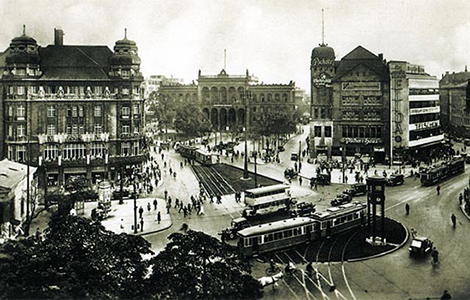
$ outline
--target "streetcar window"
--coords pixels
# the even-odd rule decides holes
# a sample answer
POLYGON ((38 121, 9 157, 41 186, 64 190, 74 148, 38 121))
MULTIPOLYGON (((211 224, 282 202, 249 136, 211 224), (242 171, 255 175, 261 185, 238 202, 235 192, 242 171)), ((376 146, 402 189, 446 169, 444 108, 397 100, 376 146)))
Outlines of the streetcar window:
POLYGON ((268 234, 265 236, 265 240, 268 242, 272 241, 273 239, 273 234, 268 234))
POLYGON ((287 238, 292 236, 292 230, 287 230, 283 232, 284 238, 287 238))
POLYGON ((263 240, 263 236, 259 236, 257 237, 258 239, 258 244, 263 244, 264 242, 263 240))
POLYGON ((294 228, 293 230, 293 234, 294 236, 302 234, 301 233, 301 228, 294 228))
POLYGON ((274 239, 277 240, 282 239, 282 232, 278 232, 274 234, 274 239))
POLYGON ((353 215, 348 215, 347 218, 348 222, 349 221, 353 219, 353 215))
POLYGON ((252 239, 250 238, 245 238, 244 241, 245 247, 248 247, 252 245, 252 239))

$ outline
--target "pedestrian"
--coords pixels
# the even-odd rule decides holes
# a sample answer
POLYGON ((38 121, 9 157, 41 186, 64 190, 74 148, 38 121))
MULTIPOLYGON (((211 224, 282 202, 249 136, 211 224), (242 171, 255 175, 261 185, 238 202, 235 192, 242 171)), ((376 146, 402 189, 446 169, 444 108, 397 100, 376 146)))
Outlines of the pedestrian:
POLYGON ((463 195, 461 192, 459 195, 459 205, 462 205, 463 195))
POLYGON ((174 208, 177 208, 179 205, 179 200, 177 197, 175 200, 175 204, 174 208))
POLYGON ((437 195, 440 195, 440 185, 437 185, 436 189, 437 195))
POLYGON ((173 172, 173 176, 175 180, 176 178, 177 173, 175 172, 173 172))
POLYGON ((204 215, 204 209, 202 205, 200 205, 198 213, 198 215, 204 215))
POLYGON ((124 228, 123 222, 123 219, 121 219, 120 224, 120 228, 122 232, 124 228))
POLYGON ((144 221, 142 217, 140 220, 141 230, 142 233, 143 231, 144 221))
POLYGON ((299 176, 299 185, 302 185, 302 178, 303 177, 299 176))
POLYGON ((217 204, 221 204, 222 203, 221 200, 221 196, 219 193, 217 196, 217 204))
POLYGON ((168 205, 171 206, 172 204, 172 199, 169 195, 168 200, 168 205))
POLYGON ((406 215, 409 215, 410 210, 410 206, 407 202, 405 206, 406 215))
POLYGON ((159 210, 157 213, 157 218, 156 219, 158 224, 160 224, 161 220, 161 214, 159 210))
POLYGON ((456 226, 456 218, 455 214, 453 214, 451 215, 451 219, 453 226, 454 229, 456 226))
POLYGON ((170 176, 172 176, 173 171, 171 167, 169 169, 170 176))
POLYGON ((164 196, 165 202, 167 200, 168 192, 166 189, 164 192, 164 196))
POLYGON ((147 207, 149 214, 151 210, 151 205, 149 201, 147 207))
POLYGON ((158 210, 157 209, 158 202, 156 198, 155 198, 153 202, 154 208, 154 210, 158 210))
POLYGON ((452 298, 450 294, 449 294, 447 290, 446 289, 441 297, 441 300, 448 300, 452 298))
POLYGON ((141 219, 144 211, 144 210, 142 206, 140 206, 139 211, 139 215, 141 219))

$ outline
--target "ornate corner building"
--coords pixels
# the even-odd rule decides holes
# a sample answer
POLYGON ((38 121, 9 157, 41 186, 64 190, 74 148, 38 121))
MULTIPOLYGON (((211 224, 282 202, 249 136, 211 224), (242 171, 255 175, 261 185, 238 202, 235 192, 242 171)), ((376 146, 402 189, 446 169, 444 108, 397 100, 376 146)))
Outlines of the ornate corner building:
POLYGON ((390 127, 390 114, 389 110, 390 92, 390 82, 387 66, 381 55, 377 56, 360 46, 356 48, 339 61, 335 61, 335 54, 334 49, 324 44, 322 44, 312 50, 311 63, 311 110, 312 124, 310 142, 311 156, 316 157, 322 153, 329 157, 333 155, 341 156, 343 151, 348 155, 354 155, 355 153, 368 154, 379 162, 384 161, 390 150, 390 138, 388 134, 390 127))
POLYGON ((160 96, 175 101, 185 103, 196 103, 200 106, 205 117, 210 120, 214 129, 218 131, 232 131, 245 127, 245 117, 249 128, 255 121, 260 119, 265 114, 277 111, 282 111, 287 113, 292 116, 296 108, 295 97, 295 83, 292 81, 287 84, 267 84, 259 83, 258 78, 249 74, 248 69, 245 75, 228 75, 224 69, 218 75, 202 75, 199 70, 197 83, 185 85, 180 84, 162 85, 159 90, 160 96))
POLYGON ((105 177, 115 179, 118 173, 139 165, 146 159, 147 155, 144 137, 144 103, 140 88, 143 78, 140 69, 140 60, 136 43, 128 39, 126 34, 124 39, 116 41, 113 52, 106 46, 80 45, 63 45, 63 30, 55 29, 55 43, 46 47, 39 46, 34 38, 24 35, 13 39, 8 47, 0 56, 1 113, 3 117, 0 130, 1 140, 0 156, 39 167, 45 185, 62 185, 70 175, 83 175, 92 180, 105 177))

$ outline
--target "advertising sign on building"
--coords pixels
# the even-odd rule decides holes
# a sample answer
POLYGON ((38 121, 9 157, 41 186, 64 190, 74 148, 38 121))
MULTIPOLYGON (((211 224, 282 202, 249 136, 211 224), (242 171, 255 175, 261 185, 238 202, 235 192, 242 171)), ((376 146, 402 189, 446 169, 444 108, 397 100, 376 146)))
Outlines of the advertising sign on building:
POLYGON ((342 90, 354 90, 359 91, 357 90, 364 91, 380 91, 381 89, 381 83, 379 82, 342 82, 342 90))

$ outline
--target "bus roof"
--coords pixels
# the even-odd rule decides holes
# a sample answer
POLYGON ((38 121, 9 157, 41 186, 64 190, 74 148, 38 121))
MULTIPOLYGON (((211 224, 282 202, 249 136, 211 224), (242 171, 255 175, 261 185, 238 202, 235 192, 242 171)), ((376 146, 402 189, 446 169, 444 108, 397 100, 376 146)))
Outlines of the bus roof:
POLYGON ((259 194, 263 193, 270 192, 278 190, 285 190, 289 188, 289 186, 285 184, 277 184, 275 185, 267 186, 263 187, 245 190, 245 193, 259 194))
POLYGON ((274 195, 270 195, 257 198, 251 199, 250 198, 246 199, 247 205, 251 206, 264 204, 265 203, 269 203, 275 201, 283 200, 287 200, 291 198, 289 195, 285 194, 272 194, 274 195))
POLYGON ((350 213, 355 211, 359 211, 365 208, 366 206, 364 203, 360 202, 355 202, 353 203, 349 203, 341 205, 340 206, 327 208, 326 210, 320 212, 316 212, 311 215, 312 218, 319 221, 327 219, 335 218, 344 214, 350 213))
POLYGON ((242 230, 238 231, 238 236, 243 237, 254 236, 264 234, 271 232, 275 232, 284 229, 288 229, 294 227, 311 224, 314 221, 308 217, 302 217, 300 218, 292 218, 269 223, 262 224, 255 226, 248 227, 242 230))

